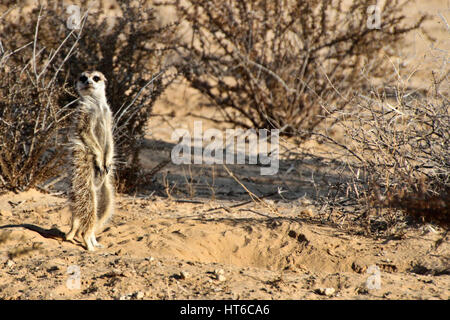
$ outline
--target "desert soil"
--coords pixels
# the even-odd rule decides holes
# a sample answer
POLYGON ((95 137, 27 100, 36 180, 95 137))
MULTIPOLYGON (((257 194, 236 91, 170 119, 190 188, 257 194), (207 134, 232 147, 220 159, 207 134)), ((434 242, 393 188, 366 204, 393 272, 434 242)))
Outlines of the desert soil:
POLYGON ((2 250, 0 258, 0 299, 449 299, 450 278, 448 264, 450 248, 448 238, 442 239, 442 234, 429 225, 410 229, 400 238, 375 239, 349 233, 324 223, 313 223, 311 216, 317 211, 305 200, 275 203, 278 213, 271 213, 268 207, 253 202, 232 209, 232 201, 213 201, 202 203, 184 203, 157 196, 136 197, 118 196, 116 215, 97 239, 106 247, 95 252, 84 251, 81 245, 63 241, 62 232, 68 232, 70 214, 66 207, 66 199, 32 190, 21 194, 5 194, 0 199, 0 243, 2 250), (321 289, 333 288, 334 292, 327 296, 321 289), (80 276, 79 289, 72 279, 80 276))
MULTIPOLYGON (((152 184, 133 195, 117 194, 115 215, 97 238, 104 248, 90 253, 79 243, 65 242, 63 237, 70 227, 70 218, 63 181, 54 184, 48 193, 34 190, 17 194, 7 193, 0 196, 0 299, 450 299, 450 251, 449 236, 443 229, 433 225, 404 224, 399 230, 385 230, 377 236, 357 228, 358 208, 347 207, 331 210, 318 202, 317 197, 327 193, 328 183, 341 175, 335 162, 324 155, 331 153, 321 144, 310 142, 303 146, 303 157, 293 159, 283 154, 278 175, 261 177, 258 165, 228 165, 240 183, 232 178, 223 166, 167 164, 155 177, 152 184), (265 198, 261 201, 252 200, 248 191, 265 198)), ((206 101, 184 83, 175 83, 155 106, 141 157, 143 168, 148 171, 169 157, 175 142, 170 139, 174 128, 186 128, 192 132, 194 120, 203 120, 203 128, 225 128, 194 114, 215 118, 220 114, 206 106, 206 101)), ((418 70, 417 87, 430 75, 426 70, 430 64, 439 66, 427 39, 416 33, 403 53, 411 59, 410 67, 418 70)), ((436 16, 426 27, 437 39, 438 46, 448 46, 448 34, 443 30, 439 12, 450 20, 450 8, 446 1, 417 1, 409 8, 411 17, 422 9, 436 16)))

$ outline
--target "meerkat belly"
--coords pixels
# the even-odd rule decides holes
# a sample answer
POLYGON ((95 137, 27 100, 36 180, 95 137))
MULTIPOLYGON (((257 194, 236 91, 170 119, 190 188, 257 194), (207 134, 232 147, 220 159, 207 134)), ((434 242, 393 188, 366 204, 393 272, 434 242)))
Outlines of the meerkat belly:
POLYGON ((96 121, 94 129, 95 135, 97 136, 98 140, 103 152, 107 149, 108 139, 110 127, 108 123, 108 121, 104 116, 96 117, 96 121))

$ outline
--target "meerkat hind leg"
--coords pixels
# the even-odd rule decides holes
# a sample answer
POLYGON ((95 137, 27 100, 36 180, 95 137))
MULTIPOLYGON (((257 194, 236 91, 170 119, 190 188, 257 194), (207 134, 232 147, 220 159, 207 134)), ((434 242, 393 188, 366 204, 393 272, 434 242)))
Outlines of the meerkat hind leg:
POLYGON ((80 228, 80 219, 77 217, 73 217, 71 230, 65 236, 65 240, 68 241, 73 242, 73 239, 75 234, 79 235, 81 231, 80 228))
POLYGON ((77 234, 76 232, 76 237, 80 239, 84 238, 83 237, 83 233, 81 229, 78 229, 77 234))
POLYGON ((94 240, 96 243, 95 236, 93 230, 89 230, 91 231, 85 233, 83 237, 84 242, 88 251, 95 251, 95 249, 94 240))
POLYGON ((98 243, 96 239, 95 234, 92 234, 91 239, 91 243, 92 243, 94 247, 99 248, 104 248, 104 246, 102 244, 98 243))

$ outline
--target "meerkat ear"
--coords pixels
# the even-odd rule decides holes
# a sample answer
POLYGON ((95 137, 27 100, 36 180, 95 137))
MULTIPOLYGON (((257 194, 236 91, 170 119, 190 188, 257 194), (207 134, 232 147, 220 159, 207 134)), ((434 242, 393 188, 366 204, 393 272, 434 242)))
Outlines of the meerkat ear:
POLYGON ((105 76, 101 71, 97 71, 97 73, 104 82, 107 83, 107 80, 105 76))

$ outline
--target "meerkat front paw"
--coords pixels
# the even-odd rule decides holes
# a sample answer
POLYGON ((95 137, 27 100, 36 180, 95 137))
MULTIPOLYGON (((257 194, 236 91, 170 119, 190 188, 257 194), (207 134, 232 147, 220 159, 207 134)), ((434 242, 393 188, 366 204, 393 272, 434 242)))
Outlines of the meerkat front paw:
POLYGON ((94 171, 96 176, 104 176, 106 171, 105 168, 98 159, 97 157, 94 161, 94 171))
POLYGON ((111 162, 107 160, 106 162, 105 160, 104 167, 104 171, 107 173, 105 174, 109 174, 112 170, 113 166, 111 162))

